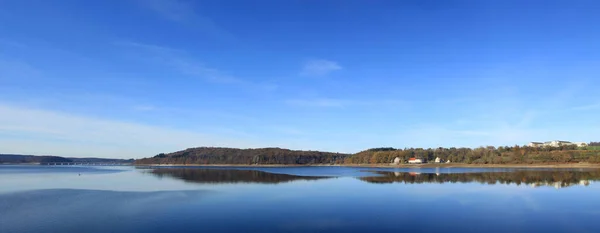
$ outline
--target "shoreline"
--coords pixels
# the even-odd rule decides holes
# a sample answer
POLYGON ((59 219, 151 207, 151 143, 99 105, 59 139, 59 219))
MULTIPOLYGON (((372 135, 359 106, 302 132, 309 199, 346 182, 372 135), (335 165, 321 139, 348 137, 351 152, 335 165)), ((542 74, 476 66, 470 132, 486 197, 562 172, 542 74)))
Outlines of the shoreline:
POLYGON ((261 164, 257 165, 239 164, 134 164, 133 166, 171 167, 254 167, 258 168, 263 167, 353 167, 376 168, 455 168, 595 168, 600 169, 600 164, 583 163, 561 164, 465 164, 461 163, 439 164, 429 163, 427 164, 402 164, 398 165, 382 164, 336 164, 332 165, 326 164, 261 164))

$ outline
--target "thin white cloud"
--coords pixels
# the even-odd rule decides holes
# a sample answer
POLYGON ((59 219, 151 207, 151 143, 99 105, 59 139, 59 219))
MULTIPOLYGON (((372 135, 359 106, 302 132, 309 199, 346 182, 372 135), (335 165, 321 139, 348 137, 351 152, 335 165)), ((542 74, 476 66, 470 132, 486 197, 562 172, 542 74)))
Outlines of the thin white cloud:
POLYGON ((207 67, 206 65, 186 55, 186 53, 182 50, 162 46, 124 41, 113 43, 118 46, 133 49, 140 53, 140 57, 146 59, 150 56, 154 61, 170 67, 183 74, 190 76, 198 77, 212 82, 223 83, 240 83, 242 81, 234 77, 225 74, 217 69, 207 67))
POLYGON ((120 121, 101 119, 70 114, 56 111, 26 108, 4 104, 0 104, 0 152, 5 153, 34 154, 51 154, 65 156, 128 158, 136 158, 152 156, 158 153, 174 151, 197 146, 215 146, 250 147, 250 144, 242 140, 228 139, 222 138, 218 135, 209 135, 177 129, 120 121))
POLYGON ((183 74, 196 77, 199 77, 211 82, 227 84, 244 84, 245 82, 237 78, 230 75, 225 74, 221 71, 217 69, 207 67, 201 63, 195 61, 190 59, 186 59, 182 57, 171 57, 166 63, 183 74))
POLYGON ((133 107, 133 110, 138 111, 153 111, 158 109, 155 106, 151 105, 137 105, 133 107))
POLYGON ((165 18, 174 21, 182 21, 197 17, 197 16, 192 5, 185 1, 177 0, 138 0, 141 5, 155 12, 165 18))
POLYGON ((343 107, 348 105, 349 103, 348 101, 336 99, 330 99, 320 98, 318 99, 295 99, 287 100, 286 103, 290 105, 302 106, 311 107, 343 107))
POLYGON ((344 99, 322 98, 310 98, 306 99, 290 99, 285 101, 286 104, 295 106, 312 107, 335 107, 340 108, 345 107, 360 106, 364 107, 377 106, 385 106, 389 107, 396 106, 405 106, 407 103, 403 101, 395 100, 356 100, 344 99))
POLYGON ((539 130, 525 129, 512 127, 508 128, 502 127, 474 127, 468 130, 460 129, 454 129, 450 127, 437 125, 420 125, 401 130, 388 137, 404 144, 399 146, 432 148, 441 147, 468 147, 491 146, 501 146, 524 145, 537 136, 542 134, 539 130))
POLYGON ((0 81, 4 79, 9 80, 18 78, 20 79, 24 79, 38 77, 42 76, 42 72, 34 67, 26 63, 19 61, 12 61, 4 60, 0 59, 0 81))
POLYGON ((306 76, 323 76, 335 71, 341 70, 342 68, 337 62, 328 60, 320 59, 316 59, 314 60, 310 60, 305 63, 301 72, 301 75, 306 76))
POLYGON ((27 48, 28 46, 26 44, 12 40, 1 38, 0 39, 0 45, 9 46, 7 47, 22 48, 27 48))
POLYGON ((135 53, 140 60, 148 61, 168 67, 185 76, 193 77, 202 79, 208 82, 226 84, 238 85, 251 88, 255 88, 263 90, 274 90, 278 87, 276 84, 268 83, 257 83, 241 79, 215 68, 209 67, 203 63, 193 58, 186 52, 182 50, 162 46, 124 41, 120 41, 113 44, 121 47, 126 48, 135 53))
POLYGON ((167 47, 149 44, 138 43, 130 41, 119 41, 112 43, 115 45, 124 47, 137 48, 137 49, 150 51, 156 53, 172 53, 181 54, 185 52, 182 50, 167 47))
POLYGON ((233 36, 216 24, 213 20, 198 13, 194 4, 195 1, 174 0, 137 0, 142 7, 154 12, 159 16, 168 20, 197 28, 209 35, 223 39, 233 39, 233 36))
POLYGON ((600 108, 600 103, 598 103, 596 104, 585 105, 581 106, 573 107, 572 110, 582 111, 598 109, 600 108))

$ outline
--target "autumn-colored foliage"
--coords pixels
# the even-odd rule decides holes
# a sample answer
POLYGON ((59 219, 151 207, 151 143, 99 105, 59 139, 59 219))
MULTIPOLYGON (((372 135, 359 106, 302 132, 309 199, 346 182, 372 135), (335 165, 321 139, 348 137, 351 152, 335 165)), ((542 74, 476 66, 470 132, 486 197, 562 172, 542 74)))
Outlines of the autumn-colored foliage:
POLYGON ((257 164, 295 164, 300 165, 323 164, 390 164, 397 156, 403 162, 413 157, 428 161, 433 161, 438 157, 443 161, 450 161, 454 163, 481 164, 539 164, 562 163, 577 163, 581 162, 600 163, 600 151, 572 146, 556 147, 545 147, 541 148, 516 146, 510 147, 489 147, 473 148, 431 148, 427 149, 417 148, 396 149, 392 148, 378 148, 370 149, 354 154, 348 154, 312 151, 301 151, 276 148, 244 149, 206 147, 194 148, 167 154, 160 154, 150 158, 136 160, 136 164, 244 164, 248 165, 257 164))

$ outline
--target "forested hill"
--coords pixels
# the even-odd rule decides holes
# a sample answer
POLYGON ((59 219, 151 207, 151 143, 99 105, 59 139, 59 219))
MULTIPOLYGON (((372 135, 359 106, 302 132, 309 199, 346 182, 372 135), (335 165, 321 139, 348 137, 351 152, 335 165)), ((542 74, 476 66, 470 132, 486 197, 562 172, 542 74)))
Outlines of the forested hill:
POLYGON ((5 154, 0 154, 0 164, 18 164, 37 163, 60 162, 74 162, 71 160, 63 157, 55 156, 41 156, 27 155, 5 154))
POLYGON ((600 163, 600 148, 591 146, 587 147, 566 146, 537 148, 533 147, 507 146, 495 147, 489 146, 476 148, 432 148, 428 149, 416 148, 397 149, 393 148, 373 148, 354 154, 347 154, 313 151, 299 151, 277 148, 243 149, 206 147, 194 148, 167 154, 160 154, 150 158, 136 160, 135 164, 215 164, 219 165, 232 164, 248 165, 265 164, 297 165, 326 164, 390 164, 398 157, 401 163, 405 163, 411 158, 419 158, 426 162, 432 162, 437 158, 444 162, 471 164, 529 164, 584 163, 600 163))
POLYGON ((68 158, 57 156, 52 156, 48 155, 42 156, 30 155, 8 154, 0 154, 0 164, 21 164, 44 163, 74 163, 72 162, 79 163, 133 163, 132 159, 127 160, 121 159, 92 158, 68 158))
POLYGON ((232 148, 200 147, 198 148, 192 148, 168 154, 160 154, 150 158, 140 159, 135 161, 136 164, 238 164, 242 165, 261 164, 298 164, 302 165, 317 164, 340 164, 344 162, 344 159, 350 156, 349 154, 334 153, 315 151, 301 151, 277 148, 240 149, 232 148))

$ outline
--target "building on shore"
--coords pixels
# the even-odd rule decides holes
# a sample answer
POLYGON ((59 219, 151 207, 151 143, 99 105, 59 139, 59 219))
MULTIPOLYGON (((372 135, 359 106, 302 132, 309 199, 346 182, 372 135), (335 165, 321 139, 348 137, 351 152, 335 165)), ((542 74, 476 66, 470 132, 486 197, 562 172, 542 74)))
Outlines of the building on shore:
POLYGON ((438 157, 437 156, 434 162, 437 163, 441 163, 441 159, 438 157))
POLYGON ((542 147, 544 144, 545 143, 537 142, 531 142, 527 145, 530 147, 542 147))
POLYGON ((588 144, 584 142, 575 142, 565 141, 555 140, 553 141, 548 141, 543 143, 539 142, 531 142, 527 145, 530 147, 553 147, 570 146, 574 145, 580 147, 584 147, 588 146, 588 144))
POLYGON ((411 157, 408 161, 409 164, 419 164, 423 163, 422 159, 412 158, 411 157))
POLYGON ((401 163, 401 159, 398 157, 397 157, 392 161, 392 165, 397 165, 401 163))

